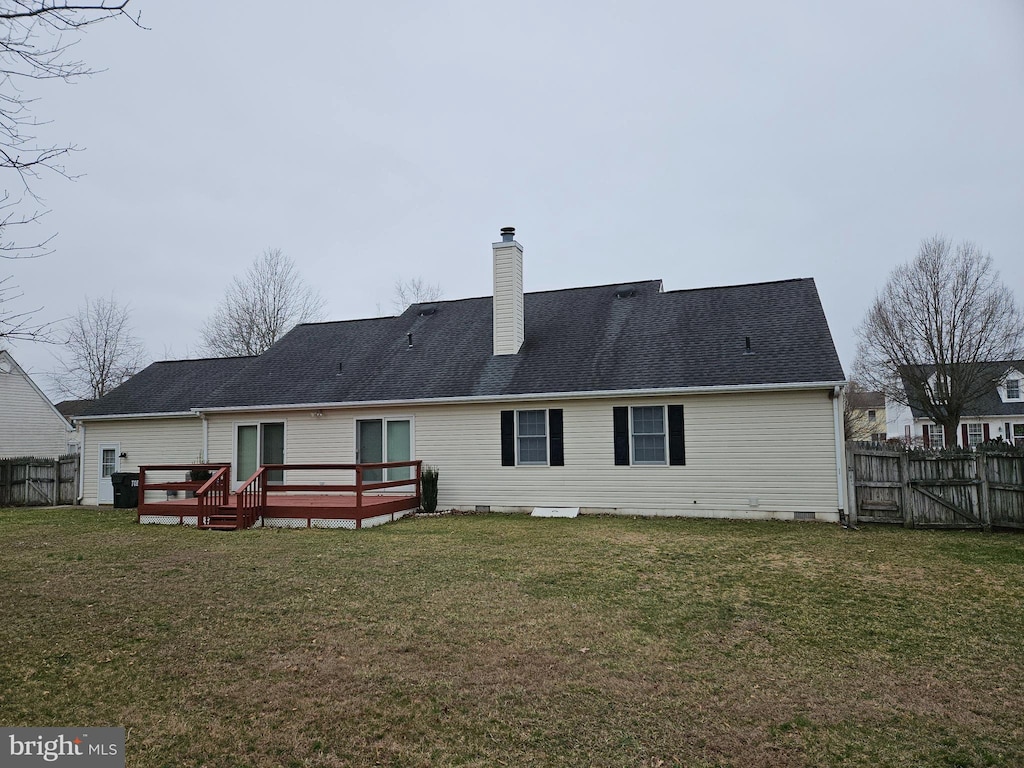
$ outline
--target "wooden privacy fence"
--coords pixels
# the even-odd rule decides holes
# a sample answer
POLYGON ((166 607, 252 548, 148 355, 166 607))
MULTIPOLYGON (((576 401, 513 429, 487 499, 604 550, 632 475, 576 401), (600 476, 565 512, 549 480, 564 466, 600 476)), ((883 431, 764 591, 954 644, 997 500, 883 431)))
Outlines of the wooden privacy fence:
POLYGON ((77 499, 78 483, 79 457, 75 455, 66 455, 56 459, 27 457, 0 459, 0 506, 51 506, 75 503, 77 499))
POLYGON ((851 442, 847 444, 849 500, 848 511, 851 524, 862 522, 902 524, 907 527, 958 528, 963 529, 1024 528, 1024 456, 982 452, 950 456, 939 455, 923 457, 886 445, 851 442))

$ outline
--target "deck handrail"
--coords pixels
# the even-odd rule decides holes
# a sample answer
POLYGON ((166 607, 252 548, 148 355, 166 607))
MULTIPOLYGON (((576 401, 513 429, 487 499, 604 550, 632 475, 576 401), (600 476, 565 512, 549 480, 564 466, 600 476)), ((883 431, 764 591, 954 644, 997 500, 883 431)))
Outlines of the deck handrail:
POLYGON ((203 528, 212 514, 226 504, 230 493, 229 485, 230 465, 225 465, 215 472, 195 493, 198 503, 197 528, 203 528))
POLYGON ((245 528, 251 527, 262 514, 266 506, 267 496, 267 467, 264 465, 259 467, 243 484, 236 492, 236 520, 238 527, 245 528))

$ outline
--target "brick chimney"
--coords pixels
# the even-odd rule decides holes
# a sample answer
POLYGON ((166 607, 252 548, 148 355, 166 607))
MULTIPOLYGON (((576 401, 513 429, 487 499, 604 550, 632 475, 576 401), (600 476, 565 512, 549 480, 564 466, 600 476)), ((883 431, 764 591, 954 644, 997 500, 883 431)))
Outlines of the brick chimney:
POLYGON ((492 244, 494 289, 493 300, 493 355, 509 355, 518 353, 524 341, 523 253, 523 247, 514 239, 515 231, 514 227, 503 227, 501 231, 502 240, 492 244))

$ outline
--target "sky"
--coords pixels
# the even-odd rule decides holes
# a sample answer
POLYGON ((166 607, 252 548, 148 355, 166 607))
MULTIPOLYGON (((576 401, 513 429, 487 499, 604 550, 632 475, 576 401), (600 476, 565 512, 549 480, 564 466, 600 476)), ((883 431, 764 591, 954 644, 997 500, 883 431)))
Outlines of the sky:
MULTIPOLYGON (((89 299, 111 296, 130 307, 133 328, 153 361, 198 355, 201 329, 229 285, 265 248, 280 248, 326 299, 326 320, 354 319, 390 313, 395 280, 422 277, 453 299, 492 294, 491 247, 503 226, 514 226, 523 248, 526 291, 660 279, 668 290, 814 277, 844 369, 850 374, 856 351, 855 329, 892 268, 913 258, 922 239, 938 234, 975 242, 992 256, 1004 282, 1024 300, 1024 4, 1021 0, 817 2, 741 0, 716 3, 588 0, 494 2, 285 3, 132 0, 146 30, 118 20, 94 26, 78 43, 76 55, 101 72, 74 84, 38 83, 34 113, 48 122, 41 135, 81 147, 66 163, 77 180, 46 176, 33 185, 50 212, 33 231, 53 238, 54 252, 34 261, 0 261, 24 295, 15 306, 57 322, 89 299)), ((17 341, 10 351, 52 397, 57 346, 17 341)))

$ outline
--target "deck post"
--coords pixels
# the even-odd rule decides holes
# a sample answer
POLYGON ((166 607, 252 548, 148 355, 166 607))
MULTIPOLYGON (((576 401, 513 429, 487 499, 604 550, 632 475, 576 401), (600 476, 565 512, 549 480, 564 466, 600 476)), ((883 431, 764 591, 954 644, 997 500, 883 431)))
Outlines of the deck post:
POLYGON ((145 467, 140 465, 139 470, 138 501, 137 506, 137 523, 140 523, 145 503, 145 467))

